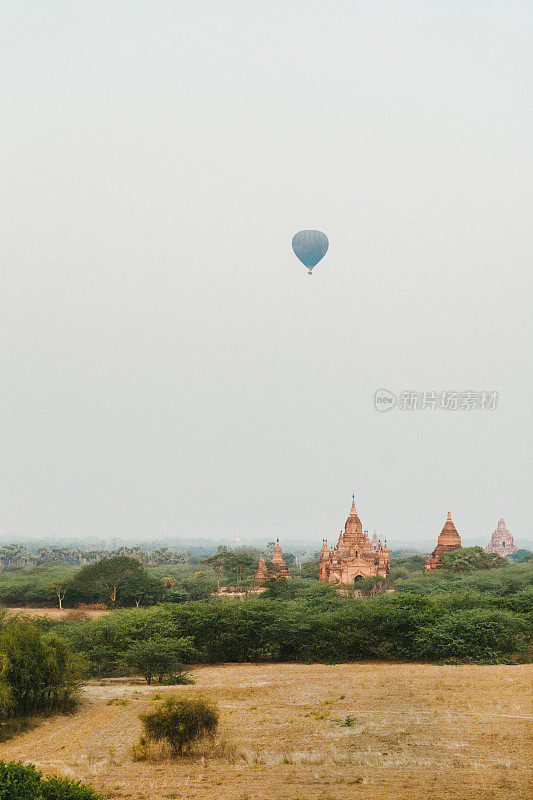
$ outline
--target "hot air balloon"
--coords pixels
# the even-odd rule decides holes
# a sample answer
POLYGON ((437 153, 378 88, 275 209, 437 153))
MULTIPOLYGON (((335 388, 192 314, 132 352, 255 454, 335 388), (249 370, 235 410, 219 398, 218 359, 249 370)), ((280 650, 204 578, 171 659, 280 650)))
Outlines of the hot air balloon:
POLYGON ((312 270, 316 265, 325 255, 328 249, 329 244, 327 236, 323 232, 316 230, 301 230, 294 235, 292 241, 292 247, 294 252, 297 257, 308 269, 308 274, 312 275, 312 270))

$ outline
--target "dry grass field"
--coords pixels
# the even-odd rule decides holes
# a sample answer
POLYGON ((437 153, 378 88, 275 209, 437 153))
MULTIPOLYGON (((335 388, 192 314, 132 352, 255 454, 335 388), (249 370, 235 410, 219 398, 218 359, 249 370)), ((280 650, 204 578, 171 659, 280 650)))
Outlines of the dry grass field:
POLYGON ((8 607, 0 606, 0 611, 4 612, 8 617, 18 616, 31 619, 42 618, 52 619, 56 621, 75 619, 93 619, 110 614, 111 612, 106 610, 84 609, 64 609, 44 607, 8 607))
POLYGON ((313 665, 261 665, 202 667, 194 670, 195 686, 161 688, 121 681, 93 682, 85 688, 83 704, 75 716, 46 719, 38 727, 1 746, 2 758, 31 760, 44 770, 83 779, 114 800, 129 798, 136 800, 347 800, 355 797, 364 800, 426 800, 438 798, 531 800, 532 792, 528 733, 533 717, 530 692, 532 672, 530 666, 444 666, 375 664, 313 665), (221 731, 213 751, 180 760, 165 760, 156 751, 149 761, 134 762, 131 750, 142 729, 137 714, 157 705, 156 695, 201 693, 217 702, 221 711, 221 731))

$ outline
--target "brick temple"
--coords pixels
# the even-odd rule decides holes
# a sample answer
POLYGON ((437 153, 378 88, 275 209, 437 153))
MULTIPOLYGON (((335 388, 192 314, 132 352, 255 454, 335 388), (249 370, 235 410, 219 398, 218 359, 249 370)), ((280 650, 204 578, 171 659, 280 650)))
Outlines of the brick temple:
POLYGON ((507 556, 517 552, 518 548, 515 546, 513 536, 507 529, 503 518, 501 518, 498 523, 497 528, 492 534, 491 539, 485 550, 488 553, 495 553, 501 556, 507 556))
POLYGON ((279 538, 277 538, 276 543, 271 562, 274 568, 273 574, 269 574, 266 564, 263 558, 260 558, 258 568, 254 575, 254 581, 259 584, 263 584, 272 578, 277 578, 282 577, 290 580, 292 577, 289 572, 279 544, 279 538))
POLYGON ((362 530, 362 524, 357 513, 353 495, 351 509, 345 524, 344 532, 341 532, 336 546, 329 551, 327 540, 323 540, 319 564, 319 580, 333 584, 351 584, 357 579, 364 577, 387 576, 390 569, 390 559, 386 543, 382 546, 379 539, 373 545, 368 536, 368 532, 362 530))
POLYGON ((444 527, 438 537, 437 545, 432 554, 426 557, 425 566, 425 570, 427 571, 436 569, 439 558, 442 554, 461 548, 461 539, 451 518, 451 514, 449 511, 447 517, 444 527))

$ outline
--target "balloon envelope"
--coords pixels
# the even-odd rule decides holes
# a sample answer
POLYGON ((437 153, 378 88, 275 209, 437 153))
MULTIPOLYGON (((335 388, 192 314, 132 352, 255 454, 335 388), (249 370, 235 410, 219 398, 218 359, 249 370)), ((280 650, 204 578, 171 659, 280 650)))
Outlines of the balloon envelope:
POLYGON ((298 232, 293 236, 292 243, 293 250, 298 259, 311 271, 314 266, 323 258, 327 251, 329 244, 327 236, 323 232, 316 230, 303 230, 298 232))

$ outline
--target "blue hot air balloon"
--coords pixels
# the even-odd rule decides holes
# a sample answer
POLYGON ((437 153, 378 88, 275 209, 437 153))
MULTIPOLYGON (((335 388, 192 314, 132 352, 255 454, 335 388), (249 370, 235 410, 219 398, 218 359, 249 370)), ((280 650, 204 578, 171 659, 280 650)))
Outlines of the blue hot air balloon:
POLYGON ((316 265, 325 255, 328 249, 329 244, 327 236, 323 232, 316 230, 303 230, 298 232, 293 236, 292 243, 293 250, 298 259, 308 268, 308 274, 312 275, 312 270, 316 265))

